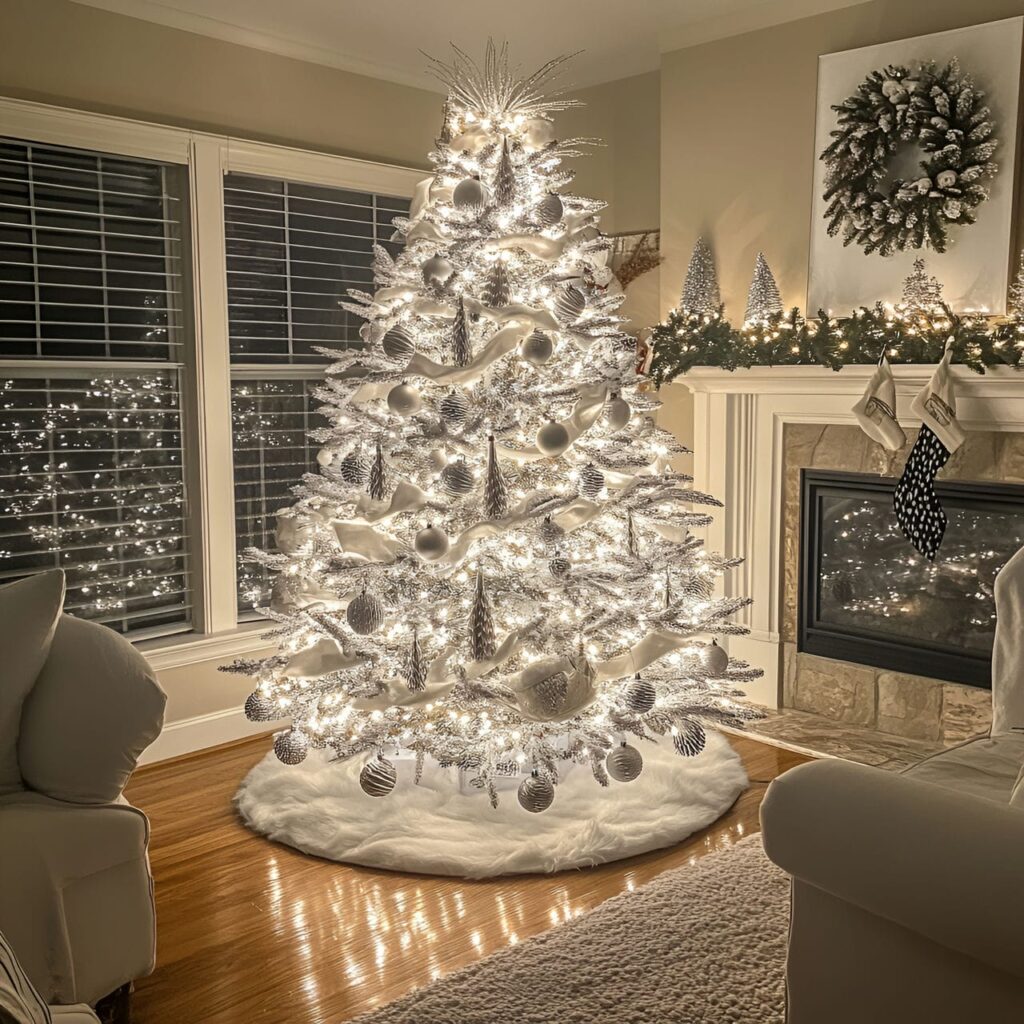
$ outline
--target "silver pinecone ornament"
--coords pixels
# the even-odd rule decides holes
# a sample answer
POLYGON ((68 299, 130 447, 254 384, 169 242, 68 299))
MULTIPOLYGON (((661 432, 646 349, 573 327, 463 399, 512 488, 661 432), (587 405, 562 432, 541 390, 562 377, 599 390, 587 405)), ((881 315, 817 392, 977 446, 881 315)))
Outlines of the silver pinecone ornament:
POLYGON ((375 454, 368 476, 368 492, 371 498, 378 500, 382 500, 386 497, 387 477, 381 444, 378 440, 376 445, 375 454))
POLYGON ((397 780, 397 772, 394 764, 380 754, 364 765, 360 772, 359 783, 364 793, 372 797, 383 797, 389 794, 395 787, 397 780))
POLYGON ((633 517, 631 510, 627 515, 627 525, 626 538, 627 550, 630 556, 637 558, 641 557, 641 552, 639 536, 633 517))
POLYGON ((520 804, 526 811, 533 813, 539 813, 547 809, 554 800, 554 787, 549 779, 539 775, 535 770, 530 776, 523 780, 518 789, 517 797, 520 804))
POLYGON ((490 435, 488 439, 488 452, 484 492, 484 513, 488 519, 497 519, 506 515, 509 508, 509 498, 508 489, 496 455, 494 435, 490 435))
POLYGON ((496 642, 492 611, 490 601, 485 588, 483 571, 477 571, 475 590, 471 606, 468 623, 471 656, 475 662, 492 658, 496 650, 496 642))
POLYGON ((606 766, 609 775, 615 780, 621 782, 630 782, 636 779, 641 773, 643 765, 643 760, 639 751, 623 741, 620 746, 612 750, 607 757, 606 766))
POLYGON ((595 498, 600 492, 604 485, 604 475, 592 463, 588 463, 580 473, 580 490, 583 495, 589 498, 595 498))
POLYGON ((346 611, 346 620, 353 631, 360 635, 369 635, 377 631, 384 624, 385 614, 383 605, 378 597, 365 589, 348 603, 346 611))

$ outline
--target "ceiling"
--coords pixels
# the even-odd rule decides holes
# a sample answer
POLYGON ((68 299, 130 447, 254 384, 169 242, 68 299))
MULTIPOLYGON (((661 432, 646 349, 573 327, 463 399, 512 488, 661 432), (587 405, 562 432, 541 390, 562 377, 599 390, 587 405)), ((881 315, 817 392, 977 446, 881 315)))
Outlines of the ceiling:
POLYGON ((858 3, 867 0, 358 0, 107 0, 73 0, 83 4, 231 42, 408 85, 441 90, 427 74, 422 51, 444 57, 452 41, 473 55, 481 52, 488 37, 509 42, 514 61, 529 70, 557 54, 581 51, 565 83, 580 87, 657 69, 659 53, 858 3))

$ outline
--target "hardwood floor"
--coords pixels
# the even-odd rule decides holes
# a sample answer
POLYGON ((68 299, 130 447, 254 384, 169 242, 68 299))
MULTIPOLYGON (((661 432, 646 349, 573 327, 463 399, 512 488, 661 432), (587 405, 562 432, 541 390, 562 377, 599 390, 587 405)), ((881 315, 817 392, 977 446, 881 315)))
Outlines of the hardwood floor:
POLYGON ((498 949, 544 931, 670 869, 690 862, 759 829, 758 810, 767 782, 808 757, 742 737, 729 737, 749 771, 751 786, 720 821, 676 847, 589 870, 472 882, 349 867, 310 857, 251 834, 237 819, 230 802, 241 778, 268 750, 268 738, 259 738, 138 770, 127 790, 128 799, 148 813, 152 824, 151 857, 156 886, 159 961, 154 975, 138 982, 132 1011, 135 1024, 240 1024, 266 1020, 279 1024, 338 1024, 498 949))

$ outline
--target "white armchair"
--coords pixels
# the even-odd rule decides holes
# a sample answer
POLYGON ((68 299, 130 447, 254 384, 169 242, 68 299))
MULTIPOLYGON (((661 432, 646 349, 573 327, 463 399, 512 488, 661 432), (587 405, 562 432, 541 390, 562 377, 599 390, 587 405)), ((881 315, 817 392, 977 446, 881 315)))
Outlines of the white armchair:
POLYGON ((939 753, 901 775, 835 760, 813 762, 787 772, 771 785, 760 810, 767 856, 792 876, 792 913, 787 964, 788 1024, 926 1021, 930 1024, 1020 1020, 1024 1010, 1024 675, 1024 548, 1005 565, 996 582, 997 625, 992 676, 994 717, 992 734, 939 753))
POLYGON ((43 647, 42 657, 14 656, 20 673, 10 688, 0 688, 0 921, 0 926, 36 989, 48 1003, 91 1004, 153 969, 155 957, 155 916, 147 850, 150 826, 142 812, 130 806, 120 795, 142 751, 160 734, 165 698, 147 663, 126 640, 102 626, 61 614, 64 576, 58 571, 0 588, 0 647, 6 653, 30 644, 43 647), (16 694, 22 693, 15 715, 10 710, 16 694))

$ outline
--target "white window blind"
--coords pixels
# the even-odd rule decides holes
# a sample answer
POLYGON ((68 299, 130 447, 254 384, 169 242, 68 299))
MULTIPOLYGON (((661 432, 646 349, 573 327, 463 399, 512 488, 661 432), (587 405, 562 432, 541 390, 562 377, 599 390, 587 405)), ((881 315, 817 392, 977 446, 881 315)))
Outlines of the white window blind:
POLYGON ((13 579, 56 566, 67 572, 66 610, 138 637, 190 629, 191 609, 180 386, 186 324, 183 314, 185 169, 174 165, 11 139, 0 139, 0 550, 0 579, 13 579))
MULTIPOLYGON (((391 241, 393 217, 409 212, 409 199, 230 173, 224 180, 235 471, 236 546, 241 556, 247 546, 272 548, 276 511, 293 503, 292 488, 315 467, 316 443, 309 440, 309 430, 325 424, 312 393, 327 361, 314 348, 361 344, 358 333, 362 321, 339 307, 349 288, 372 290, 373 245, 380 243, 395 255, 399 246, 391 241)), ((240 611, 265 605, 269 598, 266 576, 242 558, 238 574, 240 611)))

